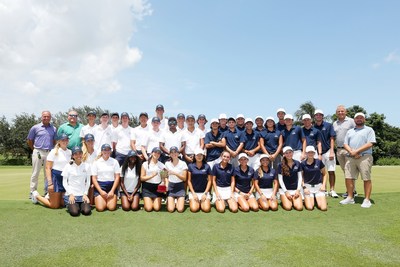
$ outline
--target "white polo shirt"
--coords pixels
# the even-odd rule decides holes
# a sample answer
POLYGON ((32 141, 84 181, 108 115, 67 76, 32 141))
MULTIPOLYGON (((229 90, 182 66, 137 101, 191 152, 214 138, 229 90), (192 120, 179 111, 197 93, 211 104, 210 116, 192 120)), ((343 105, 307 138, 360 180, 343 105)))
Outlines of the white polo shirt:
POLYGON ((164 143, 165 148, 168 150, 173 146, 175 146, 179 149, 181 148, 183 140, 182 133, 177 131, 174 133, 173 133, 168 129, 166 132, 165 130, 161 136, 161 138, 160 142, 164 143))
POLYGON ((71 150, 68 149, 64 150, 60 148, 59 147, 57 155, 55 155, 56 148, 53 148, 49 153, 47 157, 47 161, 49 161, 53 162, 53 166, 52 169, 60 171, 63 171, 64 168, 68 163, 71 159, 71 150))
POLYGON ((116 148, 115 148, 117 152, 122 154, 126 156, 131 149, 130 144, 132 128, 129 125, 125 128, 122 126, 118 128, 113 131, 112 142, 116 142, 116 148))
POLYGON ((145 127, 143 127, 139 125, 140 126, 135 127, 131 132, 131 136, 130 139, 135 141, 136 150, 141 150, 142 144, 143 146, 147 145, 145 143, 148 137, 149 133, 149 125, 148 125, 145 127))
POLYGON ((121 169, 121 177, 124 177, 124 184, 127 191, 127 192, 132 193, 135 189, 138 183, 139 177, 136 173, 136 167, 133 167, 131 170, 128 166, 125 172, 126 173, 122 173, 122 166, 121 169))
POLYGON ((99 159, 95 161, 92 165, 91 171, 93 176, 97 176, 97 180, 101 182, 114 181, 115 179, 115 174, 119 174, 120 172, 120 167, 118 161, 113 158, 109 157, 107 161, 104 160, 102 156, 99 159))
MULTIPOLYGON (((186 162, 179 160, 178 164, 176 166, 170 161, 166 162, 165 165, 166 169, 170 171, 173 171, 177 173, 182 174, 184 170, 187 170, 188 168, 186 162)), ((168 180, 173 183, 179 183, 183 182, 182 180, 175 175, 169 175, 168 180)))
POLYGON ((71 193, 75 196, 80 196, 87 195, 90 185, 90 179, 91 173, 90 164, 83 162, 79 166, 75 163, 71 164, 67 164, 64 168, 61 175, 63 176, 63 185, 66 191, 65 195, 69 196, 71 193))
POLYGON ((184 132, 183 130, 183 141, 185 141, 186 142, 185 151, 186 154, 194 154, 194 150, 195 152, 196 148, 200 148, 200 139, 204 138, 205 136, 204 132, 197 128, 195 128, 191 133, 187 128, 184 132))
POLYGON ((95 143, 94 146, 97 151, 101 151, 101 146, 104 144, 109 144, 112 148, 112 127, 113 126, 109 125, 105 128, 104 129, 100 123, 94 130, 95 143))
POLYGON ((147 153, 151 153, 153 148, 155 147, 159 147, 159 145, 163 132, 161 129, 157 132, 152 129, 149 132, 149 133, 144 144, 144 145, 146 148, 147 153))

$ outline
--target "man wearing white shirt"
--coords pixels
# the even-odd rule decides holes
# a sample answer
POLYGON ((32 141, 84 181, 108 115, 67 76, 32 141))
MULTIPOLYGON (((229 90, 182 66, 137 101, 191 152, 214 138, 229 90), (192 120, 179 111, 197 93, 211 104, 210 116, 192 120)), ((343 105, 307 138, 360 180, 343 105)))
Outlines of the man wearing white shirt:
POLYGON ((147 122, 148 122, 148 114, 145 112, 141 112, 139 116, 139 120, 140 124, 131 131, 131 149, 136 152, 139 158, 140 162, 143 162, 145 159, 142 153, 142 144, 143 146, 148 137, 150 127, 149 126, 147 122))
POLYGON ((160 128, 160 123, 161 125, 160 119, 157 117, 153 117, 152 120, 152 129, 150 129, 146 139, 145 140, 142 145, 142 153, 146 161, 147 159, 148 161, 148 157, 151 153, 154 148, 157 147, 159 148, 161 137, 161 136, 163 132, 160 128))
POLYGON ((111 148, 112 140, 111 142, 112 134, 112 127, 109 123, 109 114, 104 112, 101 116, 100 120, 100 124, 96 126, 93 132, 93 134, 95 138, 95 142, 94 147, 96 151, 101 151, 101 146, 104 144, 108 144, 111 148))
POLYGON ((124 161, 127 156, 127 155, 131 148, 130 145, 130 141, 132 128, 129 125, 129 116, 127 112, 123 112, 121 115, 121 126, 116 129, 113 131, 112 140, 113 150, 115 150, 115 158, 119 163, 121 167, 124 161))
POLYGON ((87 114, 87 118, 88 124, 82 127, 80 132, 80 136, 82 139, 83 140, 86 134, 93 134, 95 129, 97 125, 95 124, 96 116, 96 112, 94 111, 89 111, 87 114))
POLYGON ((194 152, 197 148, 204 149, 204 142, 205 134, 200 129, 196 128, 195 127, 195 117, 192 115, 188 115, 186 118, 187 129, 183 132, 183 141, 185 141, 185 148, 183 151, 184 160, 185 160, 187 164, 194 162, 194 152))
POLYGON ((165 163, 170 157, 169 155, 171 146, 172 147, 174 147, 178 148, 178 153, 182 154, 185 147, 185 143, 183 140, 182 136, 182 132, 178 132, 177 129, 177 121, 174 117, 170 117, 168 120, 169 129, 165 131, 163 131, 160 142, 160 148, 163 152, 162 156, 161 157, 161 162, 165 163))

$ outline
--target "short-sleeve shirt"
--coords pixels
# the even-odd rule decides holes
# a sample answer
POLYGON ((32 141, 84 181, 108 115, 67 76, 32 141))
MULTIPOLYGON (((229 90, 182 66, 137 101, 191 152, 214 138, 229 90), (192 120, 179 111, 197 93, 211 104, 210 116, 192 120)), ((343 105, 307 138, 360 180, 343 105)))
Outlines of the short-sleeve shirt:
POLYGON ((254 169, 248 165, 246 171, 242 171, 241 167, 239 166, 234 169, 234 173, 233 175, 235 180, 235 184, 236 188, 245 193, 247 193, 250 191, 251 187, 251 183, 254 177, 254 169))
POLYGON ((332 124, 328 122, 324 121, 319 126, 316 124, 314 124, 314 127, 319 130, 321 134, 321 138, 322 152, 323 154, 330 150, 330 142, 331 138, 336 138, 336 132, 335 132, 332 124))
POLYGON ((304 183, 312 185, 315 185, 321 183, 323 179, 321 171, 325 166, 322 161, 318 159, 314 159, 313 163, 308 165, 307 160, 305 160, 301 162, 301 166, 303 171, 303 175, 304 183))
POLYGON ((344 141, 347 131, 355 127, 355 124, 354 119, 350 118, 346 116, 344 120, 342 121, 340 121, 338 120, 333 123, 333 127, 336 133, 336 141, 337 147, 343 147, 344 145, 344 141))
POLYGON ((52 169, 60 171, 63 171, 64 168, 68 163, 71 159, 71 150, 68 149, 64 150, 60 148, 59 148, 56 156, 55 152, 56 154, 56 148, 55 148, 51 150, 47 157, 47 161, 49 161, 53 162, 53 164, 52 169))
POLYGON ((58 135, 62 135, 60 134, 65 133, 69 138, 68 146, 66 146, 70 149, 76 146, 80 146, 81 148, 82 144, 80 134, 81 129, 83 126, 81 123, 77 122, 78 123, 74 126, 72 126, 68 121, 60 126, 57 132, 58 135))
POLYGON ((188 170, 191 174, 191 180, 192 186, 195 192, 198 193, 203 193, 206 189, 208 181, 209 175, 211 175, 211 170, 210 166, 206 163, 202 165, 200 169, 197 167, 196 163, 190 163, 188 167, 188 170))
POLYGON ((245 141, 246 141, 242 131, 238 131, 236 128, 234 131, 229 130, 225 132, 224 133, 224 137, 226 140, 226 144, 231 150, 236 151, 237 148, 239 147, 240 143, 245 143, 245 141))
POLYGON ((158 161, 155 165, 151 160, 149 165, 149 161, 147 161, 143 163, 142 168, 144 168, 146 172, 146 176, 149 176, 153 174, 153 172, 156 172, 157 174, 156 176, 146 181, 148 183, 156 184, 160 184, 161 183, 161 179, 160 172, 161 171, 165 169, 165 165, 158 161))
POLYGON ((273 188, 273 181, 277 179, 276 170, 277 169, 268 168, 268 171, 266 172, 262 170, 262 174, 261 178, 258 171, 255 171, 255 176, 253 177, 258 180, 258 184, 261 189, 268 189, 273 188))
POLYGON ((194 151, 198 148, 200 148, 200 139, 204 138, 205 136, 204 132, 197 128, 195 128, 192 132, 187 129, 185 129, 182 133, 183 137, 183 141, 185 141, 186 142, 185 151, 186 154, 194 154, 194 151))
POLYGON ((293 126, 290 130, 288 130, 285 128, 282 133, 284 146, 288 146, 292 147, 293 150, 302 150, 302 142, 303 138, 305 138, 302 130, 301 127, 297 126, 293 126))
MULTIPOLYGON (((346 135, 344 144, 346 144, 350 146, 353 150, 359 148, 364 145, 368 143, 376 143, 376 139, 374 130, 370 127, 368 126, 364 126, 361 128, 354 128, 348 131, 346 135)), ((360 153, 362 156, 368 154, 372 155, 372 147, 360 153)))
POLYGON ((315 148, 317 148, 318 141, 321 141, 320 131, 313 127, 311 127, 308 129, 307 129, 304 127, 302 127, 302 130, 305 137, 307 146, 312 146, 315 148))
MULTIPOLYGON (((207 150, 206 161, 208 162, 213 161, 219 158, 222 152, 223 152, 223 148, 221 147, 214 147, 212 148, 208 148, 207 150)), ((212 131, 209 131, 205 136, 205 144, 208 144, 212 142, 219 142, 221 141, 223 137, 223 132, 222 134, 219 130, 217 134, 218 135, 214 135, 212 131)))
POLYGON ((212 175, 216 177, 216 185, 219 187, 227 187, 231 186, 231 181, 234 170, 234 167, 231 165, 233 164, 228 163, 226 167, 224 168, 221 167, 221 164, 215 164, 213 167, 212 171, 212 175))
POLYGON ((249 133, 245 130, 243 133, 245 138, 244 147, 245 150, 251 150, 257 147, 259 143, 260 137, 260 133, 253 130, 251 131, 253 132, 249 133))
POLYGON ((132 193, 135 189, 138 183, 139 179, 139 175, 137 175, 136 168, 136 166, 135 165, 132 169, 128 166, 125 171, 125 173, 122 173, 122 166, 121 169, 121 177, 125 178, 124 179, 124 181, 125 189, 126 189, 128 193, 132 193))
POLYGON ((90 184, 91 169, 89 164, 82 162, 79 166, 75 163, 71 164, 67 164, 64 168, 61 174, 63 177, 63 184, 66 191, 65 195, 73 194, 75 196, 80 196, 87 195, 90 184))
POLYGON ((264 145, 268 153, 272 154, 276 152, 278 148, 279 144, 279 139, 281 135, 281 131, 280 131, 276 129, 272 131, 268 130, 267 130, 264 132, 263 132, 261 137, 264 138, 264 145))
MULTIPOLYGON (((290 174, 291 175, 287 176, 283 175, 283 181, 286 188, 286 189, 291 190, 296 190, 298 185, 298 173, 302 171, 301 165, 299 161, 293 159, 294 163, 291 168, 289 166, 290 174)), ((278 166, 278 174, 282 174, 282 163, 279 163, 278 166)))
POLYGON ((54 141, 56 138, 56 128, 51 124, 50 123, 47 127, 42 123, 38 123, 40 124, 33 125, 28 134, 27 139, 33 141, 33 147, 39 149, 50 150, 55 147, 54 146, 54 141))
MULTIPOLYGON (((183 173, 183 171, 188 169, 186 162, 179 160, 177 165, 174 165, 171 160, 165 163, 165 167, 167 170, 175 172, 180 174, 181 176, 183 173)), ((169 175, 168 180, 173 183, 179 183, 183 182, 182 180, 175 175, 169 175)))
POLYGON ((92 165, 92 174, 93 176, 97 176, 97 180, 101 182, 111 182, 115 180, 115 174, 120 174, 120 167, 118 161, 113 158, 110 157, 106 160, 104 160, 102 156, 99 159, 95 161, 92 165))
POLYGON ((117 143, 115 148, 117 152, 122 154, 126 156, 131 149, 130 145, 131 135, 132 128, 130 126, 124 127, 122 126, 115 129, 112 134, 112 142, 113 142, 117 143))

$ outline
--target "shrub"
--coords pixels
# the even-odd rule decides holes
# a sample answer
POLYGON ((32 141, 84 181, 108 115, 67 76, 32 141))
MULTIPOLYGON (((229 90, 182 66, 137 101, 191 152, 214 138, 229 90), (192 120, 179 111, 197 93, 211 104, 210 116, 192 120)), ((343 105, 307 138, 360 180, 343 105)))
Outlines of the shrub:
POLYGON ((376 165, 383 166, 389 166, 400 165, 400 158, 390 157, 382 157, 384 158, 380 158, 376 161, 376 165))

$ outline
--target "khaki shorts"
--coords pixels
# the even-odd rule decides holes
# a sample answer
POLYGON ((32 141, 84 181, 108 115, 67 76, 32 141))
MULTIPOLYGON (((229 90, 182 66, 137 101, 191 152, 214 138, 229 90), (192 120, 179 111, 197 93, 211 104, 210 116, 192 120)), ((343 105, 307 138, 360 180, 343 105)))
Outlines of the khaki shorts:
POLYGON ((371 170, 373 163, 373 159, 372 155, 368 154, 366 155, 359 157, 361 158, 356 159, 352 157, 349 158, 345 165, 345 175, 346 179, 352 179, 356 180, 360 174, 363 181, 367 181, 371 180, 371 170))
POLYGON ((336 156, 340 166, 343 171, 345 171, 345 165, 348 160, 349 157, 347 157, 348 153, 346 149, 342 148, 338 148, 337 151, 336 156))

